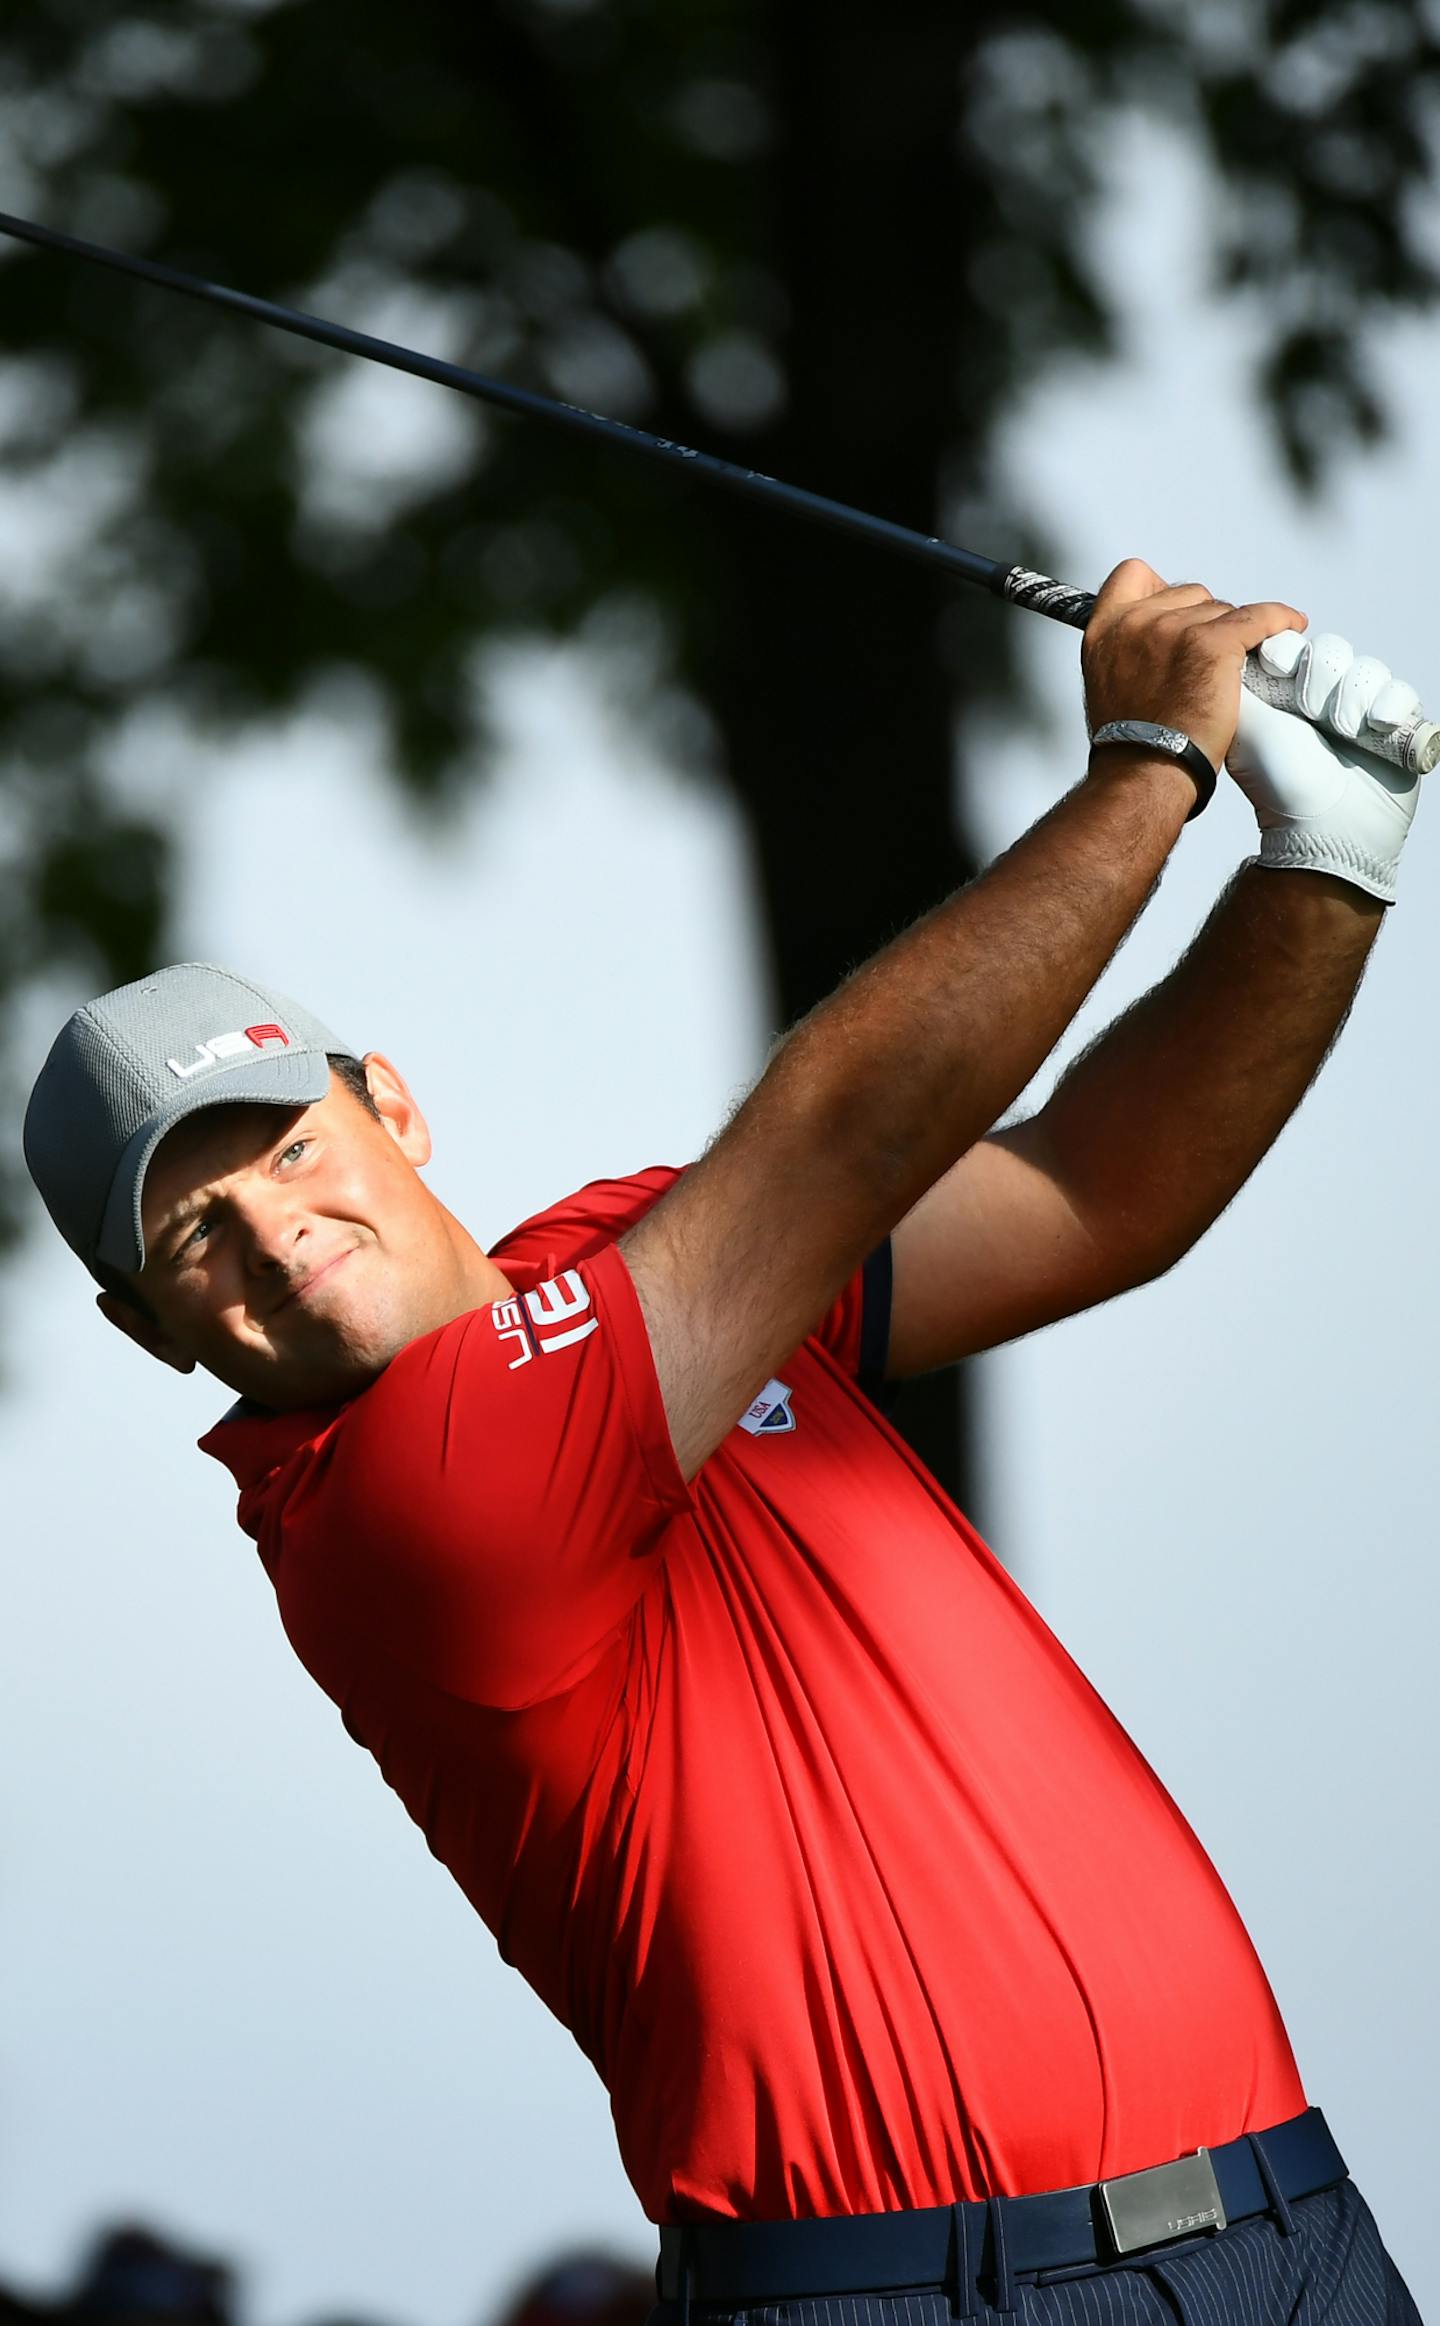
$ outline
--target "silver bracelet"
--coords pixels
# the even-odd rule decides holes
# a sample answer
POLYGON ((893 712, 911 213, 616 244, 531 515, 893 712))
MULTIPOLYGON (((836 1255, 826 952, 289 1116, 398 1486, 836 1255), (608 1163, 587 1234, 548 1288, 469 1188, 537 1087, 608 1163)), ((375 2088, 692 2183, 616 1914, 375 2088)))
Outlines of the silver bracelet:
POLYGON ((1217 780, 1217 771, 1198 745, 1183 731, 1144 720, 1118 720, 1107 723, 1091 737, 1091 750, 1108 746, 1140 748, 1154 755, 1169 757, 1186 766, 1197 784, 1197 798, 1186 819, 1191 820, 1201 813, 1213 795, 1217 780))

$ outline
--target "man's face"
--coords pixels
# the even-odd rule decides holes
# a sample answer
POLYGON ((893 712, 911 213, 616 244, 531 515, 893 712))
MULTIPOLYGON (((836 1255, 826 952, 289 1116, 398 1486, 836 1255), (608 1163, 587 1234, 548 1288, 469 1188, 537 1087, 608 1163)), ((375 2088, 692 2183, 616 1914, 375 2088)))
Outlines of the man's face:
POLYGON ((99 1303, 106 1314, 156 1355, 185 1371, 197 1363, 233 1389, 275 1409, 330 1403, 360 1391, 407 1343, 493 1296, 498 1272, 417 1175, 430 1152, 428 1131, 404 1083, 385 1060, 372 1056, 366 1068, 380 1121, 332 1077, 329 1095, 312 1106, 220 1105, 188 1118, 163 1140, 147 1172, 142 1203, 146 1262, 135 1283, 154 1317, 154 1327, 106 1294, 99 1303))

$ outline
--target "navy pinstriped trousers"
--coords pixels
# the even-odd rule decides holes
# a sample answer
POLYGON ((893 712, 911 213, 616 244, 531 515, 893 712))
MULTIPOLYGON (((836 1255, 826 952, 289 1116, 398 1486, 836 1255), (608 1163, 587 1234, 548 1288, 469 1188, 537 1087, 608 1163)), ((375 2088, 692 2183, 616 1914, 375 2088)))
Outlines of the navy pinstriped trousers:
MULTIPOLYGON (((1422 2326, 1418 2309, 1383 2246, 1374 2219, 1354 2183, 1348 2181, 1291 2204, 1291 2234, 1266 2215, 1238 2222, 1221 2234, 1171 2245, 1123 2263, 1072 2271, 1017 2275, 1008 2290, 986 2279, 972 2299, 971 2326, 1422 2326)), ((955 2326, 957 2303, 945 2292, 926 2290, 909 2293, 842 2295, 725 2310, 697 2303, 691 2306, 690 2326, 917 2326, 955 2326)), ((681 2304, 670 2301, 652 2312, 651 2326, 680 2326, 681 2304)))

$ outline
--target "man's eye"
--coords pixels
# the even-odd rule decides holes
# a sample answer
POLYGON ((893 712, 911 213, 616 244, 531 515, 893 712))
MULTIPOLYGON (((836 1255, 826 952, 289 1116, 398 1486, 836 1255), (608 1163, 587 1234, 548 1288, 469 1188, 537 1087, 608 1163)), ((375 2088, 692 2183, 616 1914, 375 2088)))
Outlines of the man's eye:
POLYGON ((301 1138, 294 1142, 282 1152, 278 1160, 282 1163, 304 1152, 311 1142, 306 1138, 301 1138))
POLYGON ((213 1223, 208 1219, 200 1219, 179 1244, 174 1256, 177 1260, 186 1256, 197 1244, 198 1240, 210 1230, 213 1223))

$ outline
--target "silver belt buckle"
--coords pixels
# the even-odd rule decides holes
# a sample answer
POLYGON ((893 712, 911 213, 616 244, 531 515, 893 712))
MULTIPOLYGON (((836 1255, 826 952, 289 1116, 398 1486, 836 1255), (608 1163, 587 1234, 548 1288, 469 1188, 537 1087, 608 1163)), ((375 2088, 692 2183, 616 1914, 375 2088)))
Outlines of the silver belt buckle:
POLYGON ((1098 2183, 1106 2222, 1117 2256, 1184 2236, 1225 2229, 1227 2220, 1210 2152, 1203 2149, 1167 2164, 1098 2183))

